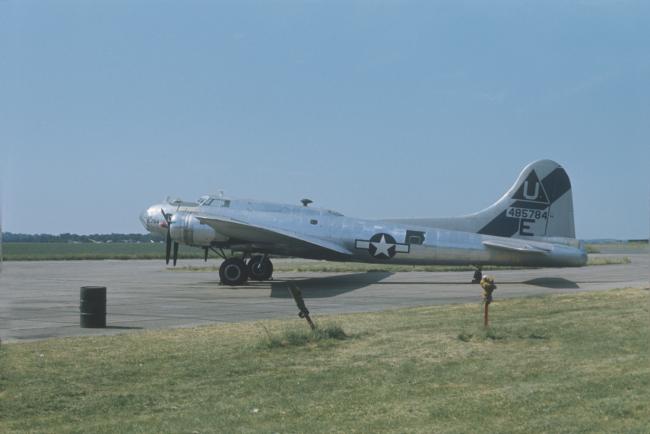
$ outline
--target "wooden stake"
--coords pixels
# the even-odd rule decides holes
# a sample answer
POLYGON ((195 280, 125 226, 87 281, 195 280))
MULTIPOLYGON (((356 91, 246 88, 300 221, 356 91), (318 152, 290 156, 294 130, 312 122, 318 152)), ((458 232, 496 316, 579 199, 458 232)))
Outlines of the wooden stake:
POLYGON ((496 291, 496 286, 492 277, 488 276, 484 276, 481 281, 480 284, 483 289, 484 309, 484 326, 486 329, 489 325, 489 319, 488 315, 489 305, 492 301, 492 294, 495 289, 496 291))
POLYGON ((289 291, 292 295, 300 311, 298 315, 301 318, 305 318, 312 330, 315 330, 316 326, 312 321, 309 315, 309 312, 304 302, 301 291, 297 286, 293 285, 289 285, 289 291))

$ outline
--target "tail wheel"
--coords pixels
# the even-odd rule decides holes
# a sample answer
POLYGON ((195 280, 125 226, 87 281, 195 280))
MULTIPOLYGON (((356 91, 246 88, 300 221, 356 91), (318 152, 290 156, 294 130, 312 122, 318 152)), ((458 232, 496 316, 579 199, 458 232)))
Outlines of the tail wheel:
POLYGON ((248 263, 248 271, 249 277, 253 280, 261 281, 268 280, 271 278, 273 271, 273 264, 269 259, 259 255, 258 255, 251 258, 248 263))
POLYGON ((227 285, 234 286, 243 284, 248 278, 248 271, 245 262, 240 258, 228 258, 220 265, 219 274, 221 283, 227 285))

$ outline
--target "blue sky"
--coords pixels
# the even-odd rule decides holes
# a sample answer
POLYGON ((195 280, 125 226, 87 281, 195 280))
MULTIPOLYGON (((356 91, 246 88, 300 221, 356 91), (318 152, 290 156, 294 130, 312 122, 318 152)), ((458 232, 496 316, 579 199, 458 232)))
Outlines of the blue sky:
POLYGON ((453 216, 483 209, 501 196, 528 162, 541 158, 553 158, 565 167, 572 179, 577 237, 643 238, 649 234, 650 97, 650 3, 630 1, 533 2, 529 1, 369 1, 347 2, 325 1, 94 1, 0 0, 0 162, 3 202, 3 230, 15 232, 142 232, 137 213, 168 195, 190 199, 222 189, 229 195, 295 203, 308 196, 318 205, 361 217, 453 216))

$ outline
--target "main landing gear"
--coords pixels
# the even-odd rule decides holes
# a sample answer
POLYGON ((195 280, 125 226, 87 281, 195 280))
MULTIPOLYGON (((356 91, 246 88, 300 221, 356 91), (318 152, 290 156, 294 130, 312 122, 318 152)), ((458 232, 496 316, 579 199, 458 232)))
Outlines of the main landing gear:
POLYGON ((271 278, 273 271, 273 265, 269 258, 265 255, 256 255, 251 258, 248 262, 247 267, 249 276, 252 280, 261 281, 269 280, 271 278))
POLYGON ((220 279, 222 284, 232 286, 243 285, 248 279, 260 281, 270 280, 273 272, 273 265, 269 258, 265 255, 255 255, 246 261, 242 258, 236 257, 227 258, 222 263, 219 270, 220 279))
POLYGON ((226 285, 234 286, 243 284, 248 278, 247 266, 243 259, 236 257, 225 259, 222 263, 219 270, 220 282, 226 285))

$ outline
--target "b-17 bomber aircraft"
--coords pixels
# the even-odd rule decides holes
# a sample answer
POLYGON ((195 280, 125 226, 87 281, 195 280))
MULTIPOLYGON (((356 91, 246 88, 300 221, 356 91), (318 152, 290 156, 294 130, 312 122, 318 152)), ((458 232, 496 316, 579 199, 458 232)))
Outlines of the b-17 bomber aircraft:
POLYGON ((326 260, 421 265, 470 265, 477 268, 474 280, 481 280, 481 267, 488 265, 545 267, 578 267, 586 264, 587 255, 581 242, 575 239, 573 203, 570 180, 564 169, 554 161, 540 160, 525 167, 514 184, 496 203, 478 213, 452 218, 412 218, 371 220, 347 217, 335 211, 308 206, 313 201, 303 198, 301 206, 223 197, 223 194, 202 196, 197 202, 170 201, 150 206, 139 217, 147 231, 165 235, 167 264, 173 247, 173 263, 176 264, 179 244, 204 248, 206 259, 210 250, 224 258, 219 271, 221 282, 227 285, 242 285, 249 279, 261 281, 271 279, 273 266, 270 258, 274 255, 326 260), (231 252, 228 258, 224 249, 231 252))

